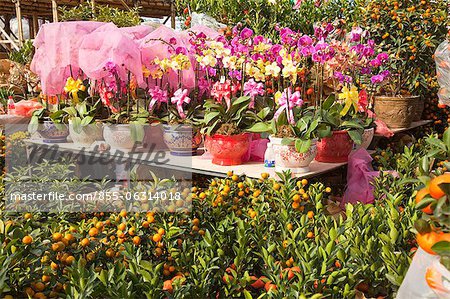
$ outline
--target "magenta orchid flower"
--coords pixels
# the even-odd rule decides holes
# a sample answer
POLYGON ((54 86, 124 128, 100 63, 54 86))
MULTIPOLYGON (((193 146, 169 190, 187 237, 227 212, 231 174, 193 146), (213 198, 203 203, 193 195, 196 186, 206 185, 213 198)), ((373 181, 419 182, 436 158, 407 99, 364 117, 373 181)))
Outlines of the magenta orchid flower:
POLYGON ((204 78, 200 78, 198 82, 199 93, 199 97, 203 96, 204 94, 207 95, 208 95, 210 88, 210 84, 208 80, 204 78))
POLYGON ((168 99, 167 91, 163 90, 158 86, 155 86, 153 89, 149 90, 149 94, 151 97, 152 98, 148 107, 149 111, 151 111, 156 103, 167 103, 168 99))
POLYGON ((251 100, 250 105, 249 103, 249 108, 254 108, 255 101, 255 97, 259 95, 263 95, 264 93, 264 87, 263 83, 258 83, 253 79, 248 80, 244 85, 244 95, 249 96, 250 96, 251 100))
POLYGON ((176 91, 171 99, 171 103, 176 105, 179 115, 182 119, 186 118, 186 114, 184 112, 183 108, 183 104, 187 104, 190 103, 191 99, 188 96, 188 91, 189 90, 180 88, 176 91))
POLYGON ((278 105, 279 107, 275 113, 274 117, 276 121, 283 111, 286 111, 287 116, 290 124, 295 124, 295 121, 292 108, 297 107, 301 107, 303 104, 303 100, 301 99, 301 95, 299 91, 292 93, 292 89, 291 88, 287 88, 282 94, 280 98, 278 100, 278 105))

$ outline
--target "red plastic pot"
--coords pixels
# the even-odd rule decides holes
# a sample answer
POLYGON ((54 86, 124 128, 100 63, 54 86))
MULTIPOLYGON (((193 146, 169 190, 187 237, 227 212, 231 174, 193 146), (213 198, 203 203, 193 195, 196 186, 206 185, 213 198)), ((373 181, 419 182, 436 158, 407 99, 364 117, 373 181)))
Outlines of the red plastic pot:
POLYGON ((211 153, 212 157, 212 163, 215 164, 225 166, 235 165, 239 165, 243 163, 243 159, 249 148, 251 139, 251 135, 247 133, 244 133, 236 135, 224 135, 216 134, 212 136, 206 136, 205 143, 207 150, 211 153))
POLYGON ((317 148, 318 152, 316 157, 316 161, 320 162, 331 163, 339 163, 348 161, 348 157, 353 147, 353 142, 349 135, 347 131, 333 131, 332 136, 323 138, 317 143, 317 148))

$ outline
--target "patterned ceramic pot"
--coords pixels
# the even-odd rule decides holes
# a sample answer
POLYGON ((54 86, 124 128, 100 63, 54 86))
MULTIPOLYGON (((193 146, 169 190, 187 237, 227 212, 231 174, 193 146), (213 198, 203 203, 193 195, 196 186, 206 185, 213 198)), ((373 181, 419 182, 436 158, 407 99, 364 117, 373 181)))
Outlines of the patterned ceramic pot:
POLYGON ((213 136, 206 136, 205 145, 208 151, 212 156, 212 163, 215 164, 225 166, 235 165, 239 165, 243 163, 243 158, 247 153, 250 146, 251 138, 252 138, 251 134, 245 133, 234 135, 229 136, 227 135, 214 134, 213 136))
POLYGON ((374 98, 374 111, 378 118, 385 122, 389 128, 406 128, 410 126, 416 113, 417 103, 420 98, 419 96, 401 97, 386 97, 378 96, 374 98))
POLYGON ((282 138, 272 137, 271 135, 270 139, 275 157, 275 165, 276 171, 280 171, 291 170, 291 172, 295 174, 308 172, 310 163, 313 161, 317 153, 317 140, 313 140, 310 147, 307 152, 303 153, 297 152, 293 141, 291 144, 285 145, 282 144, 282 138))
POLYGON ((131 135, 131 130, 130 125, 126 124, 112 125, 105 124, 103 128, 103 136, 105 141, 112 149, 116 149, 128 151, 134 147, 135 143, 131 135))
POLYGON ((170 151, 171 155, 182 156, 191 156, 197 154, 197 150, 200 144, 201 144, 202 138, 199 130, 189 125, 163 125, 163 135, 164 141, 170 151))
POLYGON ((94 123, 87 126, 82 127, 81 132, 75 132, 71 121, 69 119, 69 127, 70 137, 74 143, 74 144, 78 144, 84 146, 89 146, 94 142, 103 140, 103 125, 100 123, 94 123))
POLYGON ((318 153, 315 159, 319 162, 332 163, 340 163, 348 161, 348 157, 353 147, 353 142, 349 135, 347 131, 344 130, 340 131, 333 131, 332 136, 323 138, 317 142, 318 153))
POLYGON ((56 124, 52 121, 45 121, 41 124, 39 124, 38 128, 38 132, 42 137, 44 142, 49 143, 63 143, 67 141, 67 137, 69 134, 69 130, 67 125, 65 124, 56 124))
POLYGON ((362 141, 361 145, 356 145, 355 143, 355 149, 359 149, 362 148, 367 149, 370 145, 373 139, 375 129, 373 128, 367 128, 369 129, 365 129, 362 135, 362 141))

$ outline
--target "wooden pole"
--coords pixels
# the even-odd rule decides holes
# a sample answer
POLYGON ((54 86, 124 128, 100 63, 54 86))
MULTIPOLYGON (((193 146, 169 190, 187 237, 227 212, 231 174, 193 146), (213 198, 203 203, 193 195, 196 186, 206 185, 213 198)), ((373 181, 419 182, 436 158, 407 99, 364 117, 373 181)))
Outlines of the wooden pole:
POLYGON ((33 37, 37 37, 36 36, 39 30, 39 21, 37 16, 35 13, 32 15, 33 31, 33 37))
POLYGON ((11 16, 9 15, 5 15, 5 23, 4 28, 5 32, 9 35, 11 33, 10 24, 11 16))
POLYGON ((27 17, 28 26, 29 32, 29 37, 30 39, 34 38, 34 29, 33 27, 34 25, 31 18, 29 17, 27 17))
POLYGON ((52 0, 52 10, 53 18, 53 22, 58 22, 58 6, 56 0, 52 0))
POLYGON ((170 5, 171 13, 171 26, 174 30, 176 26, 176 16, 174 0, 171 0, 170 4, 171 6, 170 5))
POLYGON ((23 27, 21 9, 20 4, 20 0, 14 0, 15 2, 16 15, 18 26, 18 33, 19 45, 22 46, 23 44, 23 27))

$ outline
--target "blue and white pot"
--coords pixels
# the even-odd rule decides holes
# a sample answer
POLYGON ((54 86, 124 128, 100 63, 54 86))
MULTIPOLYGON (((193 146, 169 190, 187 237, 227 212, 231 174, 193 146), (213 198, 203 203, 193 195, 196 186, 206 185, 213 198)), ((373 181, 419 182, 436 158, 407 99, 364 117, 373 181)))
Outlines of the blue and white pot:
POLYGON ((38 132, 46 143, 62 143, 67 142, 67 137, 69 134, 69 130, 67 125, 65 124, 55 124, 53 121, 47 120, 38 125, 38 132))
POLYGON ((191 156, 197 154, 197 150, 201 143, 202 139, 201 135, 198 129, 192 126, 188 125, 163 125, 163 135, 164 141, 170 151, 171 155, 184 156, 191 156))

